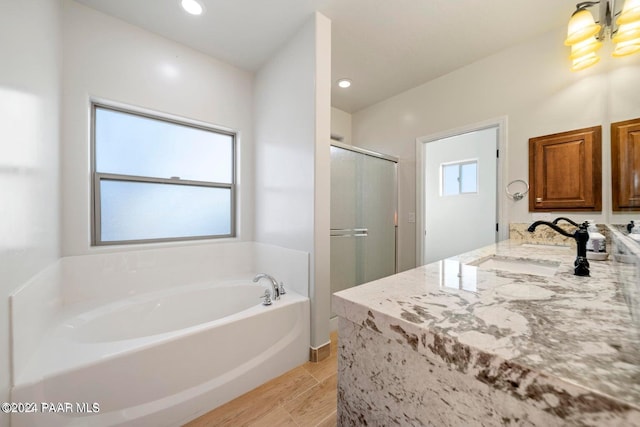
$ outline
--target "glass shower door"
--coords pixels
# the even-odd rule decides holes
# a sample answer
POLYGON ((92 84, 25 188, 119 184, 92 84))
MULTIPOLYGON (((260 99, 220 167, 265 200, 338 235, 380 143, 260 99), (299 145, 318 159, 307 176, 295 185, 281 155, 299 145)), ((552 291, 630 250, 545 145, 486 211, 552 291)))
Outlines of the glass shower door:
POLYGON ((336 146, 331 146, 331 293, 336 292, 396 273, 396 163, 390 160, 336 146))

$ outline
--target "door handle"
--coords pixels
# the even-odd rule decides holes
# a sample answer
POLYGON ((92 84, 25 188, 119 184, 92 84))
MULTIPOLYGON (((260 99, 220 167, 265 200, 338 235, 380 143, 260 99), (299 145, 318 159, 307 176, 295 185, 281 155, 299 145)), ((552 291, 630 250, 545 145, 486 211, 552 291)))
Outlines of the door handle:
POLYGON ((368 237, 368 228, 353 228, 351 229, 330 229, 330 237, 368 237))

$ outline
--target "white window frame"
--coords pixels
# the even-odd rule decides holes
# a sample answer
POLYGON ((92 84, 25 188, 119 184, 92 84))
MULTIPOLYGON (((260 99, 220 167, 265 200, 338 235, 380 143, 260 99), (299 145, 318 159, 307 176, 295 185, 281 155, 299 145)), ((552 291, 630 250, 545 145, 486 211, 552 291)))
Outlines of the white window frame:
POLYGON ((148 243, 228 238, 236 237, 236 133, 217 128, 166 117, 163 115, 146 112, 141 112, 137 110, 92 100, 90 105, 91 113, 91 170, 92 182, 91 205, 92 209, 91 216, 91 246, 140 244, 148 243), (136 176, 101 172, 97 172, 96 145, 96 109, 104 109, 189 127, 229 136, 232 138, 232 148, 231 183, 223 183, 204 181, 183 180, 175 177, 169 178, 162 178, 143 176, 136 176), (107 180, 124 182, 155 183, 226 189, 230 190, 231 205, 230 220, 230 233, 221 235, 187 236, 176 237, 111 241, 103 241, 101 234, 101 210, 100 183, 107 180))
POLYGON ((473 194, 478 194, 479 188, 478 177, 479 179, 478 160, 476 159, 469 160, 459 161, 454 162, 444 163, 441 164, 441 169, 440 174, 441 178, 440 193, 441 197, 450 197, 473 194), (462 173, 461 173, 463 165, 474 164, 476 165, 476 180, 475 191, 471 191, 463 192, 462 189, 462 179, 461 181, 462 173), (458 166, 458 192, 454 194, 445 194, 445 177, 444 168, 451 166, 458 166))

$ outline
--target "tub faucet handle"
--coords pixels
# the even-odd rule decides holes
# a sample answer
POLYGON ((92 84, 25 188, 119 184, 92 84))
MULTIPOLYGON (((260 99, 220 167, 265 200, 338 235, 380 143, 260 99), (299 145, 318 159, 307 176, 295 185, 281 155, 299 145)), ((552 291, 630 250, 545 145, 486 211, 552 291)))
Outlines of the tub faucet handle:
POLYGON ((269 290, 267 289, 265 289, 264 295, 259 298, 264 300, 262 304, 266 306, 272 305, 271 294, 269 290))
POLYGON ((269 280, 272 286, 273 295, 273 299, 275 300, 279 300, 280 298, 280 288, 276 279, 272 276, 268 274, 262 273, 258 273, 253 279, 253 283, 258 283, 260 279, 261 279, 265 278, 269 280))
POLYGON ((282 280, 279 285, 279 295, 282 295, 286 294, 286 293, 282 280))

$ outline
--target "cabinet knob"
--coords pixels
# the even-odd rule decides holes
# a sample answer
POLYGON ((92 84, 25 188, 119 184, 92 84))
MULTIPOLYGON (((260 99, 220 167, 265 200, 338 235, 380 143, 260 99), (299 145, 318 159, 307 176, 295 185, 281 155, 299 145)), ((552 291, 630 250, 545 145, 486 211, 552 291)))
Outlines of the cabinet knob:
POLYGON ((542 198, 536 198, 536 203, 540 203, 544 200, 542 198))

